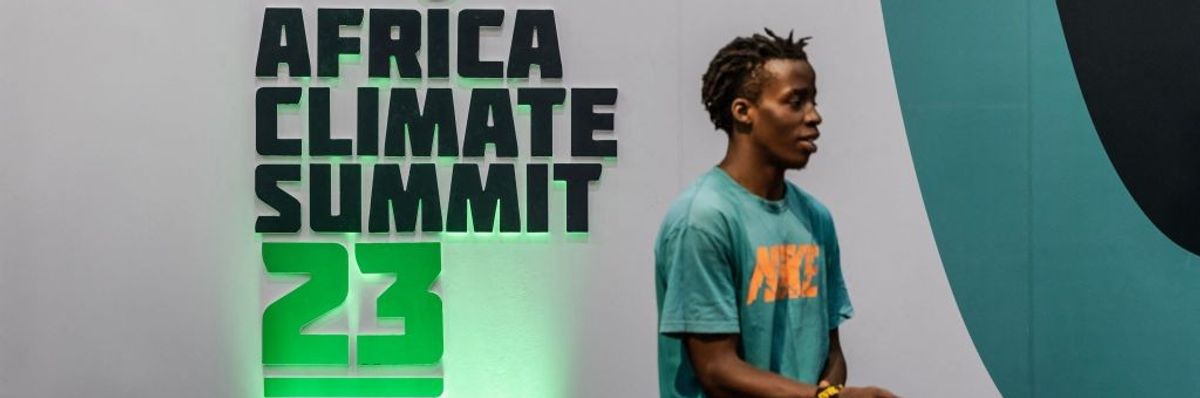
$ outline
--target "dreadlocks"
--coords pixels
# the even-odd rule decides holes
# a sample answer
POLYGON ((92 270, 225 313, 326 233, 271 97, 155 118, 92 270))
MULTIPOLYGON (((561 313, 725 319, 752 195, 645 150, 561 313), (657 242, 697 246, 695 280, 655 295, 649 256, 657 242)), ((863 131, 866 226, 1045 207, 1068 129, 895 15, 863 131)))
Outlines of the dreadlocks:
POLYGON ((764 78, 761 73, 763 64, 772 59, 791 59, 808 61, 804 48, 811 37, 806 37, 795 40, 791 31, 786 39, 776 35, 769 29, 765 29, 766 36, 757 33, 748 38, 744 37, 736 38, 724 47, 715 55, 703 77, 702 94, 702 101, 715 127, 733 133, 733 119, 729 109, 736 97, 757 100, 760 95, 764 78))

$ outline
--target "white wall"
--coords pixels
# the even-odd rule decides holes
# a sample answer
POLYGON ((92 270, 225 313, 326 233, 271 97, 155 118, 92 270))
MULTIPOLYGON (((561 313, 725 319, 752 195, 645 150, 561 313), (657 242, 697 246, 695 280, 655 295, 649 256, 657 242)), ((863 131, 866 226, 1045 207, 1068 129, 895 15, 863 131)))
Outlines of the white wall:
MULTIPOLYGON (((447 2, 382 1, 326 2, 236 2, 6 2, 0 6, 0 138, 0 396, 143 396, 248 397, 261 393, 260 324, 262 308, 292 286, 264 276, 258 244, 263 240, 347 240, 308 233, 292 238, 254 235, 254 216, 268 211, 254 196, 253 98, 255 86, 274 83, 255 79, 253 69, 263 6, 303 6, 313 49, 316 7, 440 7, 447 2)), ((879 384, 916 397, 998 396, 968 337, 946 282, 919 194, 896 99, 879 6, 876 2, 756 1, 746 2, 640 1, 461 1, 449 7, 509 9, 503 34, 485 39, 484 58, 504 59, 513 15, 517 8, 555 8, 564 59, 564 86, 619 87, 615 134, 620 151, 591 192, 591 232, 585 240, 563 236, 563 191, 552 189, 549 241, 481 237, 445 239, 443 274, 438 288, 445 303, 446 352, 440 372, 446 376, 446 396, 580 397, 651 396, 657 393, 652 247, 659 220, 677 191, 720 159, 725 136, 710 127, 699 100, 700 76, 714 52, 731 38, 769 28, 814 36, 809 54, 817 71, 824 125, 820 149, 809 169, 790 176, 832 208, 841 237, 844 267, 858 316, 842 329, 853 384, 879 384)), ((342 84, 334 90, 334 132, 353 135, 353 87, 365 83, 365 62, 342 66, 342 84)), ((555 161, 569 161, 568 114, 556 115, 555 161)), ((344 330, 344 314, 332 314, 320 330, 344 330)), ((398 241, 412 238, 363 234, 357 241, 398 241)), ((280 125, 298 135, 304 124, 296 117, 280 125)), ((468 90, 456 91, 461 126, 468 90)), ((527 119, 518 118, 518 132, 528 131, 527 119)))

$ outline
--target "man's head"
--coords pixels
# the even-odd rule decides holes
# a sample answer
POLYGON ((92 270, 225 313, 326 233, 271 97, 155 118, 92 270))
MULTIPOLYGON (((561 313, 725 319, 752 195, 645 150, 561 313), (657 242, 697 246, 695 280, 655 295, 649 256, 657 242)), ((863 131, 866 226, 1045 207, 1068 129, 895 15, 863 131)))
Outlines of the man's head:
POLYGON ((816 109, 815 75, 804 50, 808 38, 793 40, 792 35, 783 38, 766 29, 766 35, 758 34, 734 39, 716 54, 703 78, 702 99, 715 127, 729 133, 731 145, 743 146, 772 165, 784 168, 802 168, 807 164, 809 156, 816 151, 815 139, 819 136, 817 126, 823 121, 816 109))

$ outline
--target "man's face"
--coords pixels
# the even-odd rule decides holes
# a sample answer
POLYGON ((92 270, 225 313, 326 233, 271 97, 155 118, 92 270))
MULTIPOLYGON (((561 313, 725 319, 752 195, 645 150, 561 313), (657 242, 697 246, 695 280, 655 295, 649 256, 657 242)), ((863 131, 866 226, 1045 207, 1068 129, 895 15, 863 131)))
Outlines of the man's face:
POLYGON ((746 109, 751 128, 750 137, 770 164, 787 169, 799 169, 806 165, 811 155, 818 150, 814 141, 819 137, 818 125, 823 121, 816 109, 815 73, 807 61, 784 59, 773 59, 764 63, 762 72, 765 78, 759 99, 746 109))

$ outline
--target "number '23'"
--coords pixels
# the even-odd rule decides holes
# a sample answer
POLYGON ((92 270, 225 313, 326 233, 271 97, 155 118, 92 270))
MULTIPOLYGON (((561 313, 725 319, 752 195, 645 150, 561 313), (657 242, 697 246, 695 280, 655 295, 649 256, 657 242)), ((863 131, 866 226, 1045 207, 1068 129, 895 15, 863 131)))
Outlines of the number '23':
MULTIPOLYGON (((263 315, 263 365, 349 365, 349 336, 342 334, 302 334, 302 330, 323 315, 342 305, 347 298, 349 258, 345 247, 336 243, 297 243, 267 242, 262 245, 263 260, 268 273, 285 275, 308 274, 309 280, 268 306, 263 315)), ((440 244, 436 242, 416 243, 358 243, 353 246, 361 272, 368 274, 394 274, 397 280, 377 297, 377 319, 404 319, 404 335, 357 335, 357 364, 362 365, 435 365, 443 355, 443 312, 441 298, 429 290, 441 271, 440 244)))

